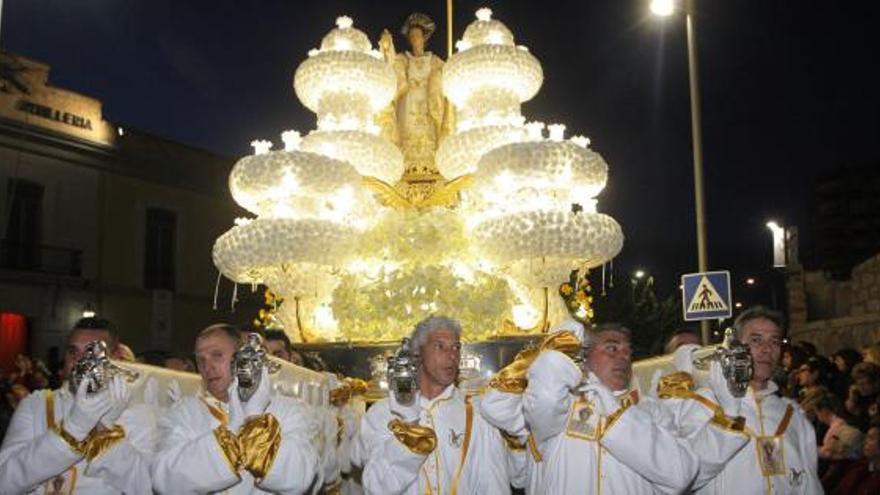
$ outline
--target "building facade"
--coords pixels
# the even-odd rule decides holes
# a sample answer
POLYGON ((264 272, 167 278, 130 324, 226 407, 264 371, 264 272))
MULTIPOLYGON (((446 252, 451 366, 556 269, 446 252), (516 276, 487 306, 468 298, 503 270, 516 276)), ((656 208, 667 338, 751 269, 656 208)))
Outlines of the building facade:
POLYGON ((228 194, 227 179, 233 160, 108 122, 97 99, 50 86, 48 65, 9 53, 0 53, 0 219, 0 325, 7 322, 0 330, 0 365, 8 366, 10 355, 22 351, 54 361, 63 351, 63 337, 78 318, 91 311, 116 323, 122 340, 136 351, 159 349, 189 353, 194 333, 211 322, 245 320, 253 313, 242 307, 237 316, 229 313, 230 283, 221 284, 222 312, 213 309, 217 272, 210 259, 213 241, 232 225, 233 219, 244 214, 228 194))

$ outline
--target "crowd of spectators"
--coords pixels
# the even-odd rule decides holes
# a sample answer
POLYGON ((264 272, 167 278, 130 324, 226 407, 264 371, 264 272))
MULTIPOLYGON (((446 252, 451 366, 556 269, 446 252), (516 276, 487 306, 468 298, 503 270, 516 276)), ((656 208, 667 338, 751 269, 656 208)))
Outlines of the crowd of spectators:
POLYGON ((860 350, 847 348, 838 350, 829 356, 820 355, 815 346, 807 341, 786 344, 782 354, 782 365, 776 380, 780 388, 780 393, 798 402, 812 422, 816 432, 820 473, 826 493, 880 493, 880 450, 878 446, 880 429, 880 344, 860 350))

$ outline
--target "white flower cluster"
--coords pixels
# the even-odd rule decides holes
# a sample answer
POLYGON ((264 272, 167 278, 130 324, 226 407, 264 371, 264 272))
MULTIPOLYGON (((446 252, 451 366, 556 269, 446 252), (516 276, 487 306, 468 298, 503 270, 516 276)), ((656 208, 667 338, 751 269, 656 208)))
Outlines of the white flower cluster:
POLYGON ((543 72, 539 61, 527 51, 512 46, 485 44, 474 46, 465 51, 456 53, 444 66, 443 77, 443 92, 458 108, 479 107, 482 99, 490 98, 495 99, 502 98, 509 99, 511 94, 521 102, 528 101, 538 92, 543 81, 543 72), (493 93, 500 93, 504 96, 492 96, 493 93))
POLYGON ((543 72, 539 61, 524 48, 515 46, 513 35, 503 23, 492 19, 490 9, 480 9, 477 13, 477 19, 467 27, 463 37, 457 44, 459 51, 448 60, 443 70, 443 92, 455 104, 460 118, 460 130, 489 125, 498 125, 499 120, 508 122, 520 116, 520 104, 534 97, 543 82, 543 72))
POLYGON ((435 162, 438 169, 444 176, 452 178, 475 172, 480 158, 487 152, 499 146, 527 139, 527 131, 520 125, 501 125, 499 126, 484 126, 462 131, 449 136, 442 141, 436 154, 435 162))
POLYGON ((512 92, 498 90, 490 88, 485 88, 474 92, 468 102, 457 115, 457 130, 462 131, 481 126, 504 124, 522 125, 524 120, 521 114, 521 106, 519 97, 512 92))
POLYGON ((502 278, 483 272, 475 272, 471 278, 464 278, 448 265, 408 265, 383 273, 380 280, 374 281, 351 274, 343 276, 333 294, 331 306, 341 328, 358 328, 358 337, 373 340, 397 340, 408 334, 417 322, 432 314, 454 314, 466 332, 463 337, 468 340, 486 339, 498 329, 509 312, 512 300, 510 289, 502 278))
POLYGON ((337 17, 337 28, 330 31, 322 40, 320 46, 320 51, 356 51, 369 54, 372 49, 372 45, 365 33, 352 27, 352 19, 346 16, 337 17))
POLYGON ((304 219, 297 220, 285 219, 263 219, 259 218, 247 224, 234 227, 219 237, 215 243, 213 250, 213 262, 227 278, 240 283, 259 283, 264 281, 263 268, 268 267, 279 267, 304 262, 331 265, 344 261, 353 250, 354 232, 351 228, 328 221, 304 219))
POLYGON ((466 258, 470 243, 464 228, 464 220, 458 212, 445 208, 433 208, 426 210, 391 210, 384 212, 373 228, 363 234, 358 242, 356 257, 363 259, 377 259, 387 265, 405 263, 427 265, 449 263, 457 259, 466 258))
POLYGON ((303 138, 300 149, 320 154, 350 163, 360 175, 376 177, 388 183, 393 183, 400 177, 404 170, 403 157, 399 149, 387 140, 369 133, 357 131, 314 131, 303 138))
POLYGON ((334 92, 329 91, 323 93, 318 104, 317 117, 317 129, 322 130, 356 130, 377 133, 379 129, 374 125, 372 117, 374 113, 370 99, 367 95, 345 91, 334 92))
POLYGON ((343 51, 320 51, 307 59, 297 68, 294 77, 294 89, 299 100, 310 110, 318 114, 319 120, 327 111, 342 111, 341 101, 349 100, 354 109, 344 113, 353 116, 359 120, 365 120, 367 116, 357 112, 364 112, 368 108, 370 113, 378 112, 390 103, 397 88, 397 81, 393 70, 388 63, 369 54, 349 50, 343 51))
POLYGON ((622 247, 623 237, 620 227, 614 219, 604 214, 553 210, 537 210, 517 213, 486 220, 473 229, 472 233, 479 241, 483 252, 488 258, 500 264, 527 258, 562 258, 578 264, 597 265, 615 256, 622 247))
MULTIPOLYGON (((275 151, 263 154, 247 156, 238 161, 230 174, 229 185, 233 197, 238 204, 257 215, 272 215, 277 213, 280 205, 291 205, 293 200, 305 197, 314 197, 325 203, 331 199, 328 195, 345 187, 360 188, 361 177, 350 164, 324 155, 303 151, 275 151)), ((320 211, 293 211, 288 214, 298 216, 320 216, 320 211)), ((332 209, 333 204, 326 204, 332 209)))
POLYGON ((475 184, 468 193, 468 198, 475 198, 472 207, 493 215, 505 214, 537 208, 569 210, 575 203, 588 210, 593 209, 593 198, 605 187, 608 166, 598 153, 568 141, 554 141, 546 140, 537 142, 517 142, 498 147, 484 154, 479 163, 475 184))
POLYGON ((477 13, 477 20, 468 25, 458 46, 462 52, 476 45, 495 44, 509 46, 514 46, 514 36, 507 26, 500 22, 491 18, 492 13, 490 9, 481 9, 477 13))
POLYGON ((305 261, 295 263, 270 267, 263 270, 264 283, 277 293, 284 294, 286 298, 293 298, 297 297, 312 301, 319 299, 324 300, 329 297, 338 282, 333 266, 317 264, 305 261))

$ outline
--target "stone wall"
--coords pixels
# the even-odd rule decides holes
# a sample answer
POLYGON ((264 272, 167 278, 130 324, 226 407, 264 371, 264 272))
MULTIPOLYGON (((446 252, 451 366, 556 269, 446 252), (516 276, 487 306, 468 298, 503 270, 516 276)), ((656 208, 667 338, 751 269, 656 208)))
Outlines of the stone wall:
POLYGON ((850 302, 850 315, 880 314, 880 254, 878 254, 855 267, 852 272, 852 276, 850 302))
POLYGON ((880 313, 852 316, 811 322, 801 329, 789 331, 789 339, 794 342, 804 340, 811 342, 816 345, 820 353, 828 355, 842 348, 854 348, 858 350, 864 347, 880 342, 880 313))
POLYGON ((788 270, 786 281, 789 305, 789 336, 792 341, 806 340, 815 344, 822 354, 830 354, 842 348, 850 347, 857 349, 880 342, 880 252, 852 269, 852 280, 844 282, 830 280, 815 273, 805 272, 799 266, 788 270), (831 316, 826 318, 814 318, 823 315, 831 316))

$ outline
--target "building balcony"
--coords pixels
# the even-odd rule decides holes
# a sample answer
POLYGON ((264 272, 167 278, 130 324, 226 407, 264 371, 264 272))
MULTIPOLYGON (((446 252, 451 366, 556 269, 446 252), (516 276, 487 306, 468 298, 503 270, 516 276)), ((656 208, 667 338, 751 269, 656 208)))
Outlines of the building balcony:
POLYGON ((0 243, 0 269, 4 269, 38 273, 52 275, 59 275, 77 277, 82 276, 82 250, 26 243, 12 240, 2 239, 0 243))

